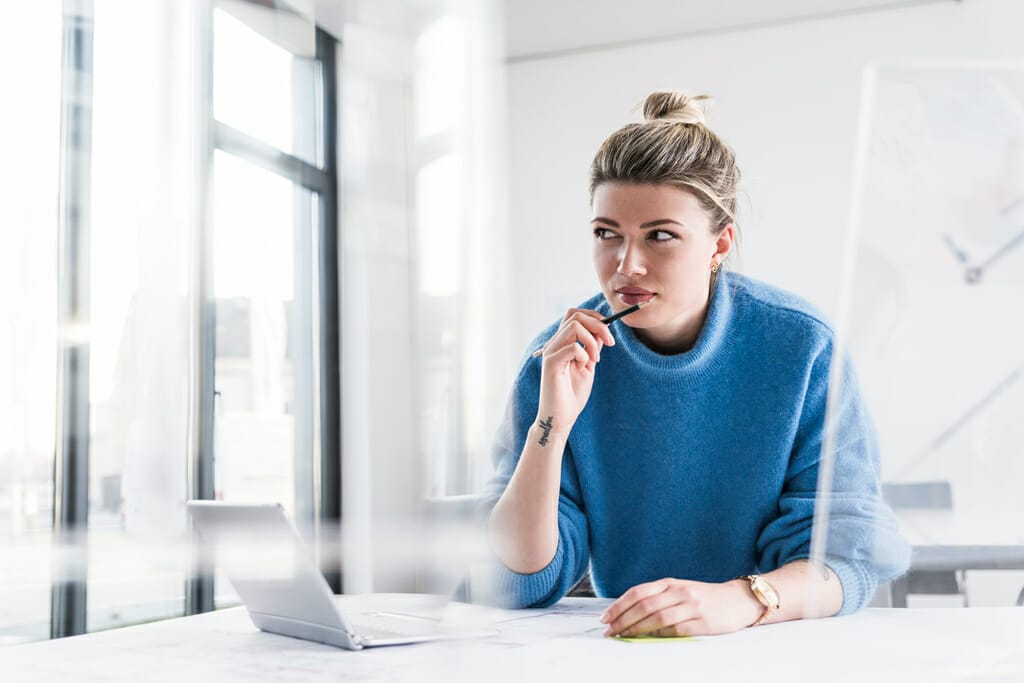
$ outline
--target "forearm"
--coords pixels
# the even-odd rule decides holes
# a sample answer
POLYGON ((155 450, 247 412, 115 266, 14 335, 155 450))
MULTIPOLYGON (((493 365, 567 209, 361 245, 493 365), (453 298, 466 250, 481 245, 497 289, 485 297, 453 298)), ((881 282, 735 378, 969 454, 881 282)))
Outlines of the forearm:
MULTIPOLYGON (((769 616, 765 623, 772 623, 805 618, 815 618, 834 615, 840 610, 843 600, 842 586, 836 575, 824 565, 798 559, 762 576, 776 589, 780 597, 780 609, 769 616)), ((752 616, 748 623, 753 623, 765 609, 751 592, 748 580, 740 579, 729 583, 735 585, 747 612, 752 616)))
POLYGON ((568 434, 542 427, 535 422, 528 434, 519 462, 507 487, 491 513, 489 521, 489 535, 496 554, 509 569, 522 574, 536 573, 548 565, 555 555, 558 545, 558 506, 560 490, 562 457, 568 434))

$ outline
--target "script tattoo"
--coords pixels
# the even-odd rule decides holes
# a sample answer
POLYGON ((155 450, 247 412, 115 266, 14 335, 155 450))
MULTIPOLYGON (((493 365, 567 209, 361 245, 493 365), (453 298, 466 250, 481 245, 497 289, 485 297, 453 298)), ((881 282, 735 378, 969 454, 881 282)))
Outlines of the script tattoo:
POLYGON ((538 423, 543 432, 542 436, 539 440, 539 445, 544 446, 548 444, 550 432, 553 426, 553 417, 548 415, 548 418, 538 423))

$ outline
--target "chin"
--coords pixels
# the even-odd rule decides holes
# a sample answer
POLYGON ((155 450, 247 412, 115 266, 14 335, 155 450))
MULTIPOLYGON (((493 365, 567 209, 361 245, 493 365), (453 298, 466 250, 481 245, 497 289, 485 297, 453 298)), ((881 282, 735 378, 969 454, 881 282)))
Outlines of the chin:
POLYGON ((657 320, 653 320, 647 315, 645 315, 645 311, 641 310, 621 319, 620 322, 634 329, 646 329, 658 326, 662 322, 657 320))

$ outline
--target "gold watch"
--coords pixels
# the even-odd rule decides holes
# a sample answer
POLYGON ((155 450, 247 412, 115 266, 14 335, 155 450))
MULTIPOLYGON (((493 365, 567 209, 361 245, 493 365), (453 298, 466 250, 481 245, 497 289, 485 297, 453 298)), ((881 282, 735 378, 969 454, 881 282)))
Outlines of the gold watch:
POLYGON ((779 610, 780 606, 780 598, 778 593, 774 587, 763 577, 759 575, 748 575, 739 577, 749 582, 750 589, 757 600, 766 608, 758 619, 748 626, 753 627, 762 623, 773 613, 779 610))

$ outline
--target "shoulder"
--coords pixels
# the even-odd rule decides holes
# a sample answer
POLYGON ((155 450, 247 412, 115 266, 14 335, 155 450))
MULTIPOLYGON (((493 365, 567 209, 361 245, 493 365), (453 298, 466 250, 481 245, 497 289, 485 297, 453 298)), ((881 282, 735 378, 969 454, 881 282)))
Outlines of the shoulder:
POLYGON ((781 331, 819 338, 823 341, 831 341, 834 330, 821 311, 804 299, 793 293, 748 276, 730 272, 727 279, 735 306, 743 312, 749 323, 781 331))

